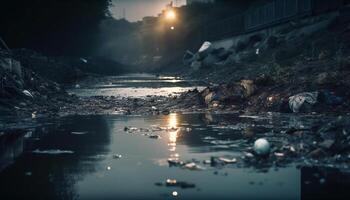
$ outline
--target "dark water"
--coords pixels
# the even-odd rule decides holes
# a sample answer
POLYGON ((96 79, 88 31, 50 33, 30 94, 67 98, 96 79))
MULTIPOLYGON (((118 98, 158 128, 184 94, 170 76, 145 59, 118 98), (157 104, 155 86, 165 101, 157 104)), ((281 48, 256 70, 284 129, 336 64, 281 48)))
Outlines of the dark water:
POLYGON ((263 116, 240 116, 231 114, 223 115, 199 114, 173 114, 166 116, 74 116, 52 121, 45 121, 43 126, 31 129, 24 135, 14 136, 5 140, 1 138, 0 199, 138 199, 245 199, 249 200, 264 199, 329 199, 329 197, 347 199, 350 176, 333 169, 305 168, 299 168, 294 163, 282 167, 268 166, 263 169, 252 166, 245 166, 240 162, 219 168, 199 163, 205 169, 198 171, 194 171, 177 167, 169 167, 167 159, 177 159, 185 161, 195 159, 199 161, 207 160, 212 156, 230 156, 238 158, 244 154, 242 150, 250 147, 253 142, 243 136, 247 134, 254 134, 253 138, 277 130, 284 130, 290 127, 309 127, 314 119, 307 117, 290 117, 269 115, 263 116), (159 186, 155 183, 165 182, 168 178, 195 184, 194 188, 184 188, 159 186), (159 127, 170 128, 175 127, 179 129, 146 132, 146 128, 156 130, 159 127), (125 126, 131 127, 144 128, 129 132, 124 131, 125 126), (160 135, 161 139, 152 139, 146 134, 155 134, 160 135), (114 154, 120 154, 122 158, 116 159, 114 154), (177 191, 177 197, 172 195, 177 191))

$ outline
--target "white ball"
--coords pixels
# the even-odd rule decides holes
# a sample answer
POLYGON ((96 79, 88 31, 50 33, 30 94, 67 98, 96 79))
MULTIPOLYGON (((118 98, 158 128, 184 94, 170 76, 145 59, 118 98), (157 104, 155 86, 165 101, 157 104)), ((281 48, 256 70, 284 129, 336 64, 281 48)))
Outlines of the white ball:
POLYGON ((268 141, 266 139, 262 138, 257 140, 256 140, 254 144, 254 150, 257 155, 268 155, 270 152, 270 145, 268 141))

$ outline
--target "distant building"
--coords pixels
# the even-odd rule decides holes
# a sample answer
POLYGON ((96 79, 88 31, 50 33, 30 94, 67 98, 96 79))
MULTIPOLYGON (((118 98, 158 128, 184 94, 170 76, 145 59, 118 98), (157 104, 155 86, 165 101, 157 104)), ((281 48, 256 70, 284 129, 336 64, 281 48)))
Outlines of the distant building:
POLYGON ((216 1, 214 0, 187 0, 187 5, 190 5, 194 3, 213 3, 216 1))

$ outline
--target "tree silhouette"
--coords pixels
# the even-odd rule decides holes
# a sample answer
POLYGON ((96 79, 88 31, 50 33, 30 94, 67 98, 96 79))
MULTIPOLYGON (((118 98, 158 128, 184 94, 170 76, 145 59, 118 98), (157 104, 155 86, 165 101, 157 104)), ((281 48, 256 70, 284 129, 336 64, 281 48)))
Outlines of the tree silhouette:
POLYGON ((109 16, 109 12, 110 0, 19 0, 5 0, 1 3, 0 10, 0 35, 8 44, 12 48, 19 48, 23 47, 41 51, 47 54, 62 55, 87 55, 93 53, 97 40, 99 22, 109 16))

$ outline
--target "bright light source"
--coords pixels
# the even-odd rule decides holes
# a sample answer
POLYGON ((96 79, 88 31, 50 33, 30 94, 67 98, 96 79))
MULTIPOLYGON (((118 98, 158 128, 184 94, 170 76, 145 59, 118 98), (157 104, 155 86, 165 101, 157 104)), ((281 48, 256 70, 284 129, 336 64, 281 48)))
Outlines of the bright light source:
POLYGON ((170 10, 166 11, 166 12, 165 16, 167 20, 174 20, 176 18, 176 14, 173 10, 170 10))
POLYGON ((172 30, 174 30, 176 28, 173 26, 169 28, 172 30))

